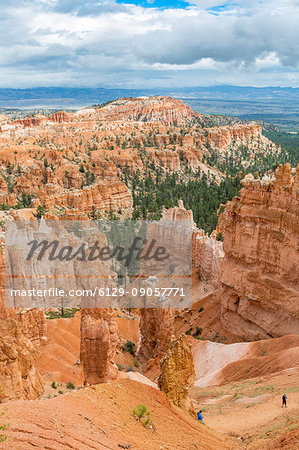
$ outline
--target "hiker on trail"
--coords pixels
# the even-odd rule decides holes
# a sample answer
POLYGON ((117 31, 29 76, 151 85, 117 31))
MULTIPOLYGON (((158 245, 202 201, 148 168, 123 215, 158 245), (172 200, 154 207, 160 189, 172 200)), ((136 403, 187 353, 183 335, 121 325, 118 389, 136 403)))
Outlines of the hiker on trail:
POLYGON ((282 408, 283 406, 287 407, 287 396, 285 392, 282 397, 282 408))
POLYGON ((200 422, 202 422, 203 418, 202 413, 201 415, 202 411, 201 409, 198 413, 197 411, 197 417, 200 422))

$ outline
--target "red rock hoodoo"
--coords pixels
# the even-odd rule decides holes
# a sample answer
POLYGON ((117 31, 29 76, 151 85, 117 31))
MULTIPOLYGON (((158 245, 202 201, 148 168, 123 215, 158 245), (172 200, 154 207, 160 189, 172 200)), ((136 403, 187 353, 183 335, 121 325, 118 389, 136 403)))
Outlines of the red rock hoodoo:
POLYGON ((85 383, 94 384, 110 381, 116 378, 118 370, 115 364, 115 356, 119 338, 116 313, 113 309, 83 309, 81 321, 81 354, 80 358, 83 366, 85 383))

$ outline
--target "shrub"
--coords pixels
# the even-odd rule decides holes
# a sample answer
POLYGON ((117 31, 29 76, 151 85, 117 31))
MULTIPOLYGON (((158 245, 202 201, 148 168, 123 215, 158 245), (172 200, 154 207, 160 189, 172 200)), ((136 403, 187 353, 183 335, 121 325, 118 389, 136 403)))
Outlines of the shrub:
POLYGON ((46 319, 53 320, 51 319, 70 318, 74 317, 74 316, 79 309, 77 308, 64 308, 63 311, 63 315, 61 310, 57 311, 46 311, 45 313, 46 319))
POLYGON ((175 267, 173 263, 169 265, 168 270, 168 271, 170 275, 174 273, 175 267))
POLYGON ((41 219, 47 211, 43 205, 38 205, 36 212, 36 217, 39 219, 41 219))
POLYGON ((218 232, 216 236, 216 240, 219 241, 223 242, 224 241, 224 237, 222 232, 218 232))
MULTIPOLYGON (((0 442, 4 442, 7 438, 6 434, 4 432, 9 428, 10 424, 9 423, 7 424, 0 424, 0 442)), ((3 417, 6 413, 8 409, 6 408, 4 408, 0 413, 0 417, 3 417)), ((2 392, 2 388, 0 385, 0 395, 2 392)))
POLYGON ((59 390, 58 392, 59 394, 63 394, 63 391, 59 390))
MULTIPOLYGON (((0 442, 4 442, 7 438, 6 434, 1 432, 5 432, 10 425, 8 422, 8 424, 4 424, 0 425, 0 442)), ((5 408, 0 414, 1 417, 4 416, 7 411, 7 408, 5 408)))
POLYGON ((193 337, 198 337, 202 332, 202 328, 197 326, 196 325, 196 330, 193 334, 192 333, 193 337))
POLYGON ((72 382, 68 382, 66 386, 67 389, 73 389, 71 390, 75 389, 75 387, 73 383, 72 382))
POLYGON ((57 386, 55 381, 54 380, 51 384, 51 386, 53 389, 57 389, 57 386))
POLYGON ((204 307, 201 306, 198 311, 200 314, 204 309, 204 307))
POLYGON ((150 412, 148 411, 146 412, 147 416, 147 417, 144 423, 145 427, 146 426, 149 424, 150 420, 150 412))
POLYGON ((138 417, 140 419, 142 418, 147 410, 146 406, 142 404, 138 405, 136 405, 138 406, 133 409, 133 415, 138 417))
POLYGON ((116 364, 116 365, 119 371, 122 371, 123 370, 123 366, 121 364, 117 363, 116 364))
POLYGON ((132 355, 135 356, 135 344, 131 341, 126 341, 122 347, 122 349, 124 352, 128 352, 132 355))
POLYGON ((132 412, 133 414, 137 419, 137 420, 142 421, 143 418, 143 422, 144 426, 147 426, 149 424, 150 420, 150 411, 148 411, 145 405, 141 404, 135 407, 132 412))
POLYGON ((18 199, 18 202, 16 206, 16 209, 29 208, 31 205, 32 196, 30 194, 22 193, 22 195, 20 199, 18 199))
POLYGON ((139 363, 135 358, 134 363, 134 365, 137 369, 139 367, 139 363))

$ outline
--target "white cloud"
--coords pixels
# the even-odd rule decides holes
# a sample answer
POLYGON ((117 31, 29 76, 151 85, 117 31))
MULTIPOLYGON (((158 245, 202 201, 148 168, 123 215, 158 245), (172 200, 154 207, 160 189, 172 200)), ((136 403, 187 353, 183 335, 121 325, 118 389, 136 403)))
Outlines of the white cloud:
POLYGON ((114 0, 83 1, 79 0, 13 0, 9 3, 0 0, 0 86, 13 87, 41 85, 98 85, 137 86, 190 85, 228 83, 298 85, 299 50, 297 45, 299 10, 297 0, 245 0, 226 2, 215 0, 189 0, 191 7, 186 9, 146 9, 132 5, 117 4, 114 0), (204 9, 224 5, 231 5, 231 9, 215 14, 204 9))

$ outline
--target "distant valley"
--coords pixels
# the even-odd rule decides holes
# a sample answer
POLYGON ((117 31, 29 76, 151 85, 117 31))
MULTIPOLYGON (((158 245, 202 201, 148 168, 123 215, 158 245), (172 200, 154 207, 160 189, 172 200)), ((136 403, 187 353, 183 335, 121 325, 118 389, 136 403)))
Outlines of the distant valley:
POLYGON ((132 97, 158 95, 171 96, 182 100, 194 110, 203 114, 214 114, 234 116, 244 120, 264 121, 277 126, 283 131, 294 132, 299 131, 299 109, 298 105, 299 93, 299 88, 289 88, 271 87, 263 88, 228 86, 216 86, 212 87, 204 87, 177 89, 146 89, 142 90, 130 89, 78 88, 52 87, 28 89, 0 89, 0 112, 7 114, 7 110, 29 110, 39 109, 58 110, 63 109, 72 110, 117 99, 121 97, 132 97))

